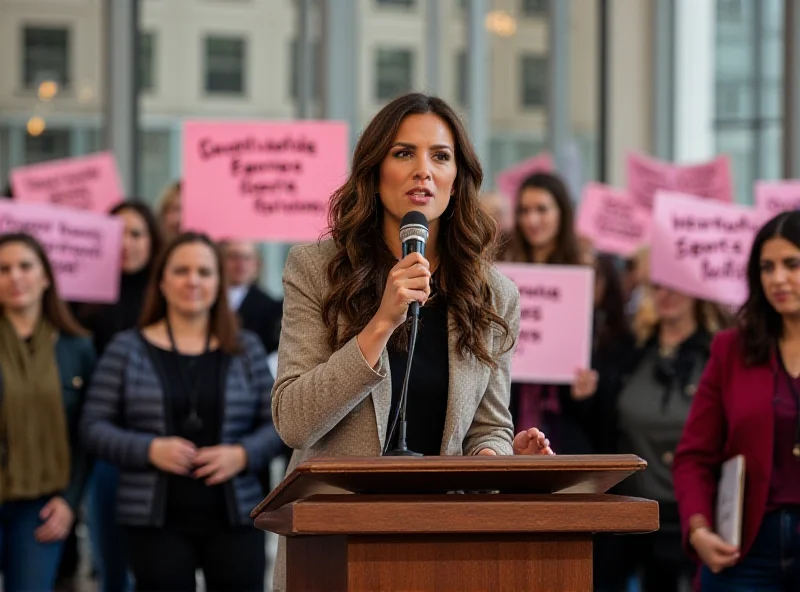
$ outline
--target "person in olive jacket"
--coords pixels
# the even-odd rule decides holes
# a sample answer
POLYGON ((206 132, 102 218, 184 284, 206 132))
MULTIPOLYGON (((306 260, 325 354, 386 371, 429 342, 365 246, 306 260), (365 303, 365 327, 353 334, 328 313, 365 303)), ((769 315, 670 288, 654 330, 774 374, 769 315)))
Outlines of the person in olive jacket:
POLYGON ((94 368, 95 354, 87 332, 77 323, 58 295, 52 267, 42 246, 31 236, 24 234, 7 234, 0 238, 0 414, 0 569, 4 575, 4 588, 7 592, 54 589, 63 542, 69 533, 90 472, 90 463, 79 442, 77 428, 86 386, 94 368))

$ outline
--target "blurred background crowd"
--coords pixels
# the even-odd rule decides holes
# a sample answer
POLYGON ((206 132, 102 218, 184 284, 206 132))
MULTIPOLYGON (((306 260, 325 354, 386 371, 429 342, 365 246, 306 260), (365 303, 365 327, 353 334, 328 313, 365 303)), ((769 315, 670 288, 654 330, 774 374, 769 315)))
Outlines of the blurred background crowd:
MULTIPOLYGON (((135 327, 143 314, 154 324, 181 300, 169 287, 171 265, 220 267, 222 282, 210 288, 208 307, 234 313, 259 340, 238 355, 261 379, 267 396, 275 371, 281 319, 282 271, 289 244, 234 241, 215 244, 181 230, 181 128, 185 119, 336 119, 349 123, 351 149, 362 127, 390 99, 416 89, 441 96, 462 113, 485 169, 483 203, 500 227, 499 259, 510 262, 592 266, 595 272, 592 367, 597 373, 597 386, 513 384, 511 408, 517 427, 544 426, 557 453, 634 453, 648 461, 648 470, 623 484, 619 492, 660 501, 661 531, 639 537, 597 537, 595 575, 597 590, 688 590, 696 569, 681 547, 681 531, 671 474, 672 460, 716 331, 731 325, 733 311, 650 282, 648 248, 626 258, 598 252, 575 231, 575 213, 584 185, 592 181, 624 186, 626 155, 635 151, 678 163, 705 161, 721 153, 730 156, 736 203, 752 205, 755 180, 800 177, 800 2, 794 0, 109 0, 0 0, 0 180, 17 167, 110 149, 114 153, 128 200, 110 212, 124 222, 119 302, 107 306, 67 303, 48 321, 70 334, 81 335, 74 320, 90 331, 97 358, 75 372, 77 390, 95 375, 95 383, 128 380, 138 368, 135 347, 116 334, 135 327), (502 195, 495 187, 498 172, 546 150, 553 156, 558 172, 529 175, 514 196, 502 195)), ((130 590, 130 560, 145 561, 143 550, 165 534, 137 531, 131 548, 123 548, 114 516, 121 512, 135 522, 139 495, 148 484, 118 483, 118 467, 137 464, 135 445, 111 429, 110 405, 99 386, 82 420, 88 447, 103 460, 93 465, 84 497, 66 500, 77 515, 60 557, 59 590, 130 590), (133 497, 116 497, 118 485, 133 497)), ((260 479, 235 484, 237 500, 261 499, 281 477, 287 452, 267 420, 221 426, 253 440, 260 453, 248 452, 260 479)), ((239 517, 222 495, 199 501, 215 508, 232 533, 227 562, 255 553, 254 565, 268 582, 274 539, 238 537, 239 517)), ((11 237, 6 245, 0 237, 0 269, 24 265, 31 257, 44 267, 40 285, 30 292, 46 303, 53 278, 36 247, 11 237)), ((233 451, 222 451, 209 462, 225 482, 241 470, 233 451)), ((167 496, 165 515, 181 525, 189 511, 167 496)), ((8 309, 20 297, 0 282, 0 306, 8 309)), ((179 382, 197 370, 189 366, 166 377, 179 382)), ((151 463, 168 466, 173 448, 151 463)), ((177 342, 191 337, 176 326, 177 342)), ((206 550, 220 558, 226 550, 206 550)), ((219 408, 203 411, 217 418, 219 408)))

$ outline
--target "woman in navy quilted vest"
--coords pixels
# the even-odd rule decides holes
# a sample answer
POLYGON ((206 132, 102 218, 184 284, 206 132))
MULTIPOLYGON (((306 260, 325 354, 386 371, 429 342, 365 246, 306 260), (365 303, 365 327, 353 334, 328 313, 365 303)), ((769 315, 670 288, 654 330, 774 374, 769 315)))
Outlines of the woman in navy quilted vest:
POLYGON ((270 393, 273 382, 261 343, 255 335, 240 330, 228 304, 218 249, 204 234, 186 233, 177 237, 161 256, 146 296, 140 328, 120 333, 105 350, 89 389, 82 425, 87 447, 96 456, 120 466, 116 519, 125 527, 127 550, 138 590, 195 590, 195 569, 203 569, 207 590, 246 591, 263 589, 266 558, 263 533, 253 528, 248 514, 263 496, 257 473, 283 448, 271 420, 270 393))

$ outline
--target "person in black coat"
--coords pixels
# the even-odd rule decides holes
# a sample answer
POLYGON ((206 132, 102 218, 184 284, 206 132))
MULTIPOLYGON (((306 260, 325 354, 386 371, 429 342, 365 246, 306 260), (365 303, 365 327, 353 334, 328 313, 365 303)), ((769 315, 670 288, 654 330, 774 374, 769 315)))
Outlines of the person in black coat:
POLYGON ((226 277, 228 284, 228 298, 232 309, 238 314, 243 328, 256 334, 261 340, 268 355, 277 352, 280 333, 282 310, 282 302, 272 298, 256 284, 260 262, 254 243, 239 241, 224 241, 222 245, 226 277))

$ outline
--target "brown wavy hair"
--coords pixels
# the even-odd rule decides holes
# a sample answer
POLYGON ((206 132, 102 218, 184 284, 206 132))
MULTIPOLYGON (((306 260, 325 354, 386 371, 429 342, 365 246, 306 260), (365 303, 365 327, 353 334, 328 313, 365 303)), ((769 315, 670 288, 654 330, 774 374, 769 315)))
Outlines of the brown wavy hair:
POLYGON ((219 280, 219 286, 215 301, 211 308, 209 321, 212 335, 219 341, 221 351, 227 354, 235 355, 241 352, 241 346, 239 340, 239 323, 235 314, 231 310, 228 302, 225 277, 219 248, 206 234, 194 232, 186 232, 177 236, 159 255, 146 291, 142 313, 138 325, 141 330, 166 318, 168 305, 160 287, 168 261, 175 250, 181 246, 191 244, 203 244, 213 251, 219 280))
MULTIPOLYGON (((384 107, 367 126, 356 145, 350 177, 332 196, 329 213, 329 234, 338 249, 327 269, 331 289, 323 304, 323 317, 327 328, 329 347, 336 350, 362 330, 378 310, 389 272, 397 262, 382 235, 383 206, 378 195, 380 165, 389 152, 403 119, 411 115, 432 113, 441 118, 448 126, 454 138, 457 169, 453 196, 440 221, 438 240, 440 266, 436 273, 436 294, 444 298, 455 321, 458 351, 463 356, 470 354, 491 368, 497 367, 492 352, 488 351, 482 337, 485 331, 495 329, 502 333, 508 350, 514 345, 507 322, 494 309, 488 276, 494 257, 496 223, 480 206, 478 197, 483 175, 480 163, 463 125, 451 107, 444 100, 419 93, 412 93, 397 98, 384 107)), ((403 351, 406 346, 407 325, 403 325, 390 339, 389 346, 393 351, 403 351)))
POLYGON ((534 263, 533 249, 525 237, 520 225, 519 220, 522 208, 522 195, 528 189, 538 189, 548 192, 553 198, 560 214, 559 227, 555 240, 555 248, 546 263, 550 264, 571 265, 577 265, 581 263, 581 251, 577 236, 574 229, 574 211, 570 194, 566 184, 559 176, 549 173, 534 173, 524 180, 517 191, 514 217, 515 221, 510 243, 506 252, 505 260, 528 263, 534 263))
POLYGON ((800 249, 800 211, 791 211, 779 214, 767 222, 757 233, 752 245, 746 272, 749 291, 748 298, 739 310, 737 317, 738 330, 742 339, 743 352, 746 365, 755 366, 768 363, 783 333, 783 318, 768 301, 761 280, 761 255, 764 244, 774 238, 782 238, 800 249))
MULTIPOLYGON (((12 244, 21 244, 33 252, 39 260, 49 284, 43 293, 41 311, 44 318, 62 333, 73 336, 89 337, 90 333, 76 321, 69 308, 59 297, 56 279, 52 265, 42 244, 34 237, 25 233, 11 233, 0 236, 0 248, 12 244)), ((0 313, 2 313, 2 307, 0 307, 0 313)))

